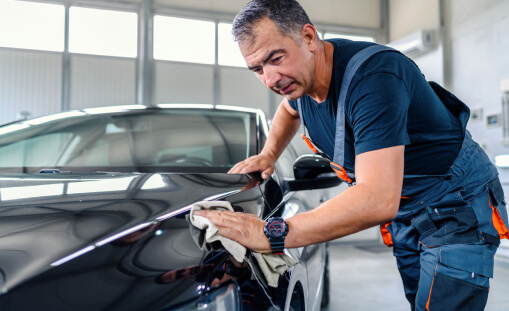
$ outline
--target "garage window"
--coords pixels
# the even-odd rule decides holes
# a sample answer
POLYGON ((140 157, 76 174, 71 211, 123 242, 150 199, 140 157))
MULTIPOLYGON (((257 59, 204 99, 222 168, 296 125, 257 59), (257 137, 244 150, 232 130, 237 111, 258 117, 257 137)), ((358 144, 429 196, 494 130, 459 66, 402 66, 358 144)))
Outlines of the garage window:
POLYGON ((0 46, 13 48, 30 49, 63 52, 64 48, 65 7, 62 5, 47 4, 21 1, 8 1, 2 0, 0 3, 0 46))
POLYGON ((215 64, 215 23, 210 21, 197 20, 156 15, 154 18, 154 59, 162 60, 197 63, 206 64, 215 64))
POLYGON ((245 61, 241 53, 237 42, 234 41, 231 31, 232 31, 232 23, 218 23, 218 61, 219 65, 231 66, 240 67, 246 67, 245 61))
POLYGON ((69 19, 69 52, 76 53, 135 58, 137 55, 137 14, 132 12, 126 12, 76 7, 71 7, 69 19))

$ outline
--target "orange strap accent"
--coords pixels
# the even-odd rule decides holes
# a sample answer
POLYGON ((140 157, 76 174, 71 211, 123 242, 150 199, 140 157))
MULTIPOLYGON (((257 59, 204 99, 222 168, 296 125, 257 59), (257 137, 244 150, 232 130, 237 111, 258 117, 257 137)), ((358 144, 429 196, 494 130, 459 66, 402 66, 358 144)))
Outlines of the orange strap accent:
POLYGON ((301 134, 302 137, 310 149, 316 154, 318 154, 318 152, 316 148, 315 147, 304 134, 301 134))
POLYGON ((428 298, 426 305, 426 310, 428 311, 430 310, 429 307, 430 302, 431 294, 433 287, 434 279, 436 275, 436 272, 434 278, 433 276, 431 287, 428 298))
MULTIPOLYGON (((434 280, 436 275, 437 275, 438 261, 435 268, 435 270, 434 277, 433 277, 431 286, 428 298, 426 305, 426 310, 429 311, 429 306, 431 297, 431 293, 433 289, 434 280)), ((439 252, 439 259, 441 254, 441 249, 439 252)))
MULTIPOLYGON (((332 168, 336 173, 339 178, 344 181, 349 183, 350 184, 352 183, 352 179, 348 176, 344 168, 332 162, 331 161, 331 166, 332 168)), ((301 136, 304 140, 310 149, 316 154, 321 154, 316 148, 312 142, 303 134, 301 134, 301 136)))
POLYGON ((332 162, 331 161, 331 166, 332 168, 336 173, 338 177, 342 180, 351 184, 352 183, 352 179, 348 176, 344 168, 332 162))
POLYGON ((509 233, 508 229, 504 223, 496 207, 492 206, 490 198, 488 192, 488 199, 489 205, 492 209, 493 211, 492 216, 492 220, 495 228, 499 234, 500 235, 500 239, 509 239, 509 233))
POLYGON ((392 237, 392 236, 386 227, 392 224, 392 221, 391 221, 381 225, 380 229, 383 241, 386 246, 389 247, 393 246, 392 237))
POLYGON ((401 195, 401 199, 410 199, 410 197, 402 196, 401 195))

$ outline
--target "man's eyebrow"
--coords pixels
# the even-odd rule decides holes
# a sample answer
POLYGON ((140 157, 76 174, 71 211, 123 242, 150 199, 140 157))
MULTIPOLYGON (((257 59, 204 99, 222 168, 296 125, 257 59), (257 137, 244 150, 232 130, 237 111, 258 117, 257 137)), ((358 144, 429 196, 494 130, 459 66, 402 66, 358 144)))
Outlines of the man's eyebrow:
MULTIPOLYGON (((272 50, 262 62, 262 64, 266 64, 272 57, 275 54, 280 53, 284 51, 284 49, 275 49, 277 50, 272 50)), ((249 66, 248 69, 251 70, 252 70, 258 67, 258 66, 254 65, 256 66, 249 66)))

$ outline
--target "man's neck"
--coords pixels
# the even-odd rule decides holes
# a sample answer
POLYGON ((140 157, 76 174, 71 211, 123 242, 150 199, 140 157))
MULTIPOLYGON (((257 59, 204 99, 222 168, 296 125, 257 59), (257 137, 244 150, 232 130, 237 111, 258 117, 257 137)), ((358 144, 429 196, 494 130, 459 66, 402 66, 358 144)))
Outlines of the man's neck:
POLYGON ((329 42, 321 41, 322 45, 321 49, 316 52, 315 59, 316 63, 315 74, 316 80, 313 87, 307 95, 314 99, 316 102, 321 103, 325 101, 327 97, 329 89, 332 76, 333 62, 333 56, 334 46, 329 42))

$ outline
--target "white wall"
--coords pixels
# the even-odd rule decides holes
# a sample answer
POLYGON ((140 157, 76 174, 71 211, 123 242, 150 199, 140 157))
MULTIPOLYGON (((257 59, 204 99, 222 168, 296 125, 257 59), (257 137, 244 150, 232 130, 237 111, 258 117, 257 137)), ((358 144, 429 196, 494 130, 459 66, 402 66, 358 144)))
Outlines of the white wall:
MULTIPOLYGON (((499 88, 500 80, 509 78, 509 1, 503 0, 488 0, 484 1, 466 0, 448 0, 451 35, 450 41, 452 56, 452 86, 455 94, 473 109, 482 108, 483 112, 481 120, 469 123, 468 128, 476 141, 482 145, 492 160, 497 154, 509 154, 509 148, 501 144, 502 136, 502 130, 501 126, 489 127, 486 123, 487 116, 502 113, 501 94, 499 88)), ((507 197, 509 193, 509 168, 499 168, 500 177, 507 197)), ((499 253, 509 256, 509 241, 503 239, 499 253)))
MULTIPOLYGON (((451 68, 450 89, 472 109, 483 108, 483 120, 470 122, 469 128, 475 139, 484 146, 488 154, 492 159, 496 154, 509 153, 509 149, 500 143, 502 136, 502 127, 487 127, 486 122, 486 116, 501 113, 501 94, 499 90, 499 84, 502 79, 509 78, 509 59, 506 54, 509 49, 509 1, 503 0, 445 0, 446 5, 445 20, 449 33, 446 39, 451 48, 451 58, 444 60, 440 37, 437 46, 434 51, 414 59, 428 79, 439 82, 444 80, 443 69, 445 65, 451 68)), ((440 36, 439 9, 439 0, 390 0, 390 23, 389 28, 391 42, 419 29, 437 29, 440 36)))
MULTIPOLYGON (((452 55, 452 85, 454 93, 473 109, 483 108, 483 120, 469 123, 469 129, 476 140, 484 146, 487 153, 493 159, 494 155, 509 153, 509 149, 501 144, 502 134, 502 127, 488 127, 486 123, 486 116, 501 113, 502 109, 499 85, 501 80, 509 78, 509 59, 508 55, 509 47, 509 1, 501 0, 497 1, 451 0, 450 7, 451 36, 450 40, 452 55)), ((501 173, 504 182, 509 182, 509 172, 502 168, 501 173)))

